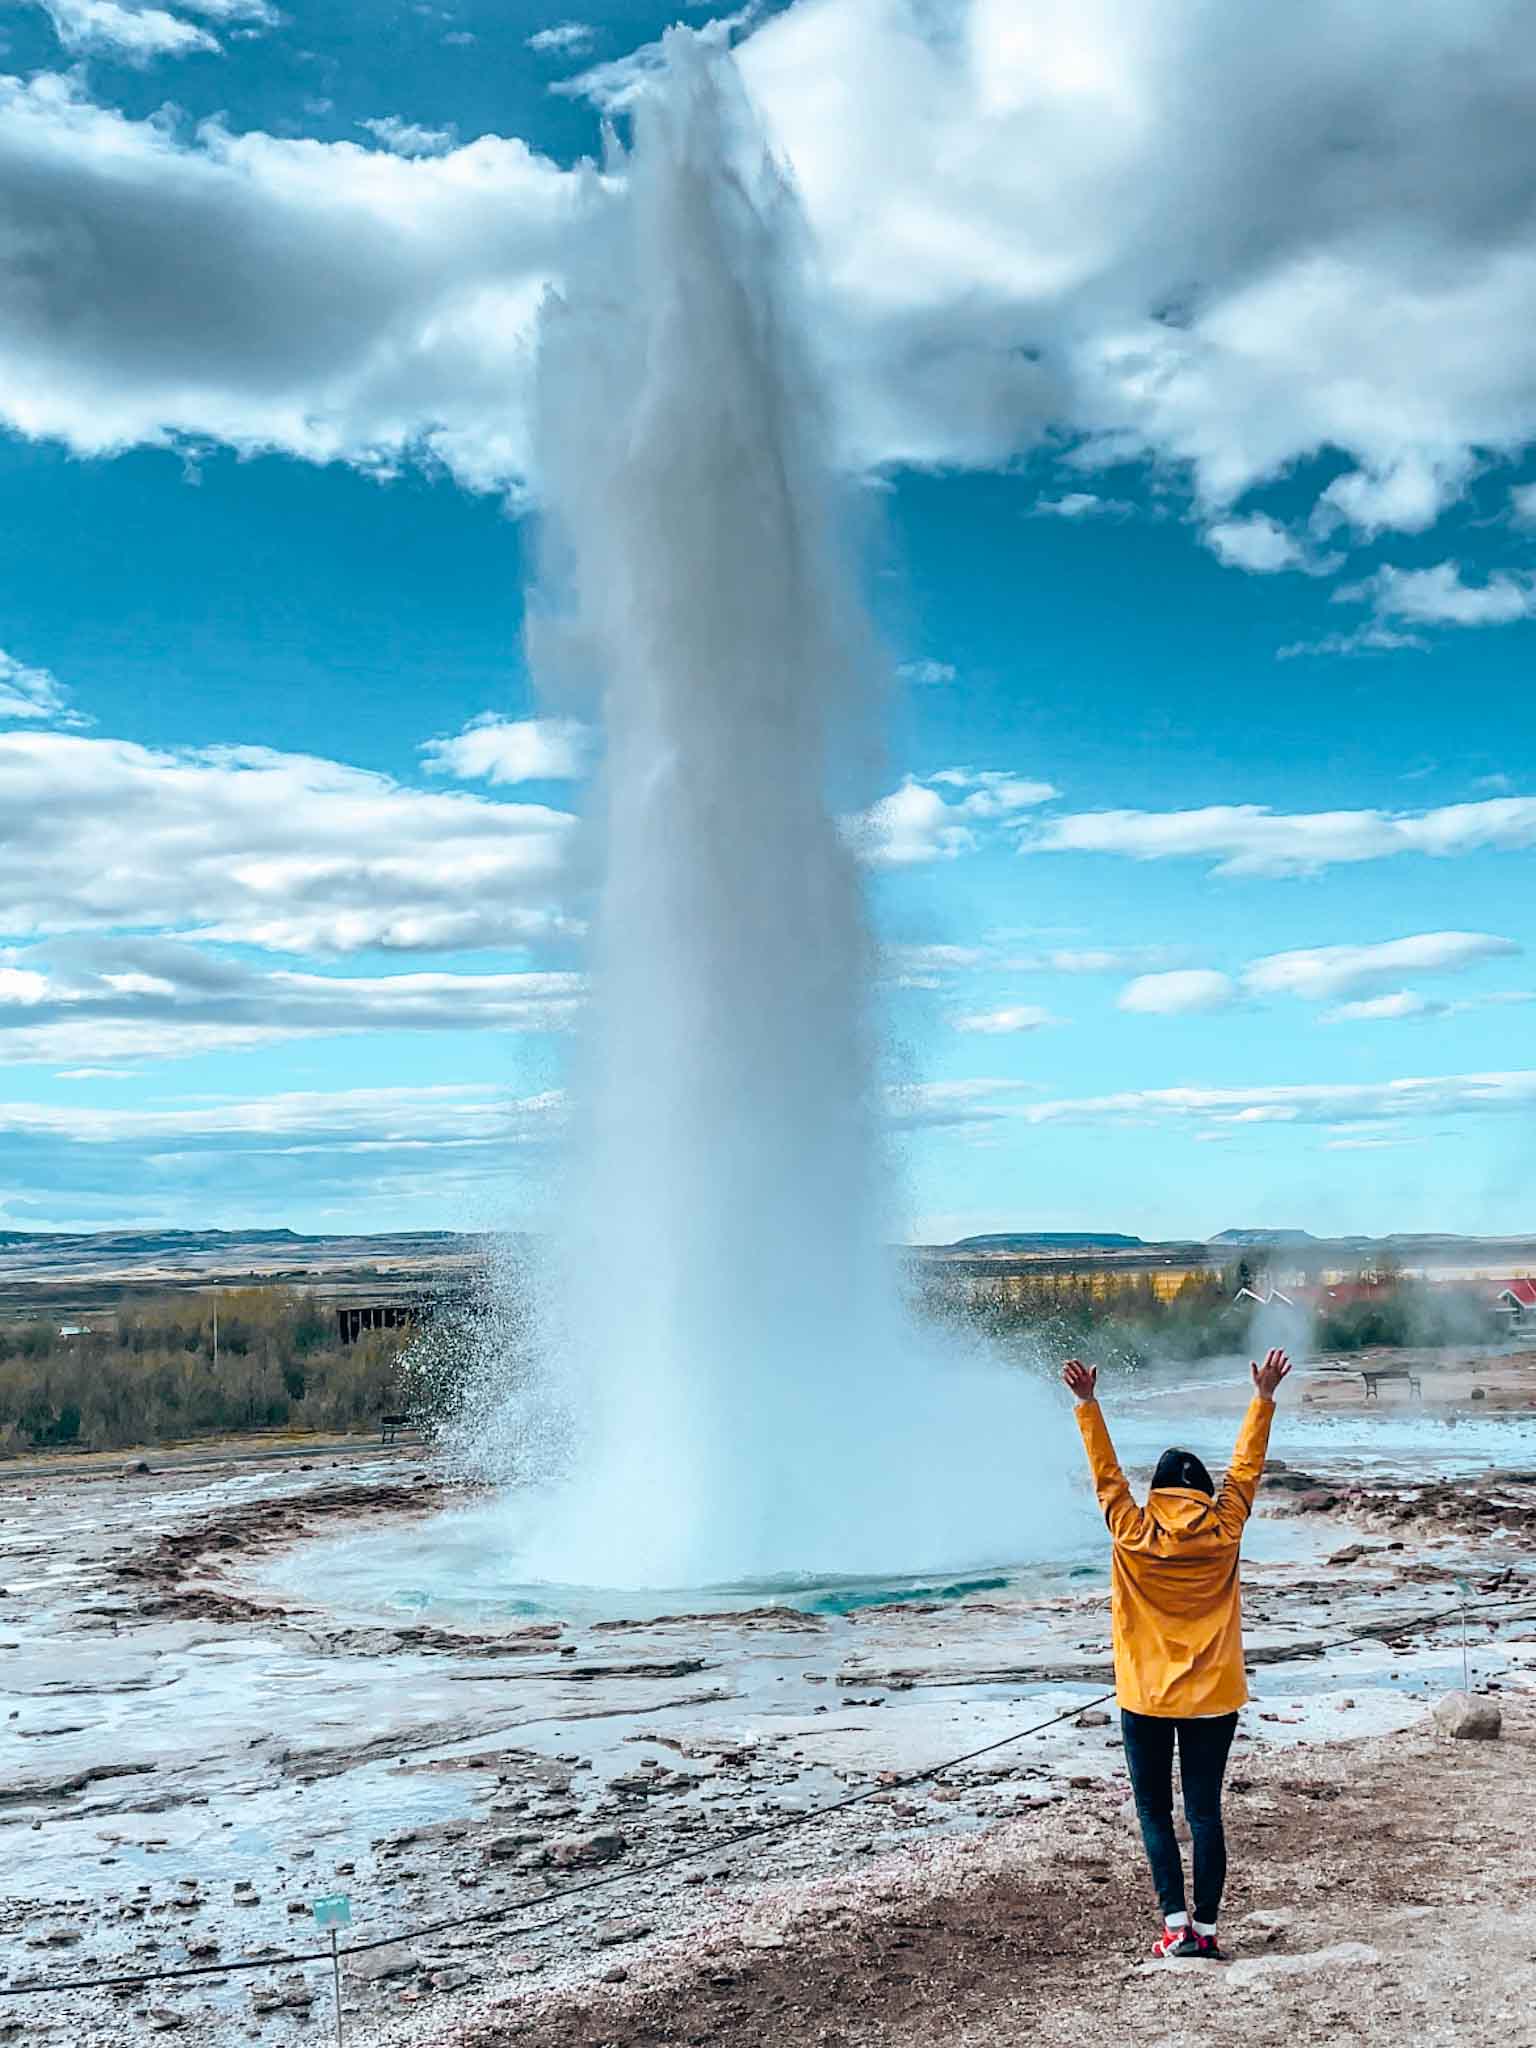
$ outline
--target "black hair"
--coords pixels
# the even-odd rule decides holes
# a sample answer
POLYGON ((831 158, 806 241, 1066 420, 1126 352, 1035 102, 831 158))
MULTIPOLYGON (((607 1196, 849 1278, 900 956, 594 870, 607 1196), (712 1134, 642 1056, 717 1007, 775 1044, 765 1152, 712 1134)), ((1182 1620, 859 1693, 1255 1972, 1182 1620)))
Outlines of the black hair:
POLYGON ((1152 1480, 1153 1489, 1178 1488, 1200 1491, 1213 1496, 1215 1491, 1208 1469, 1198 1456, 1184 1449, 1170 1448, 1161 1455, 1152 1480))

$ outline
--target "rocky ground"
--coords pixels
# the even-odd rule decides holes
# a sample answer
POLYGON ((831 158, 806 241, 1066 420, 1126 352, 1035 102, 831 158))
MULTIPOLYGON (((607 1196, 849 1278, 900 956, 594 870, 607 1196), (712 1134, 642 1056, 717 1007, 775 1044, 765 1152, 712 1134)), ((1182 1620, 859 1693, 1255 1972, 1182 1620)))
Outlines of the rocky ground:
POLYGON ((1371 1741, 1248 1757, 1233 1775, 1229 1808, 1234 1863, 1224 1935, 1228 1964, 1136 1961, 1154 1931, 1132 1814, 1115 1784, 932 1850, 882 1858, 855 1875, 777 1887, 750 1906, 719 1914, 687 1940, 627 1947, 615 1985, 513 1991, 473 2018, 441 2026, 399 2016, 372 2038, 422 2048, 596 2048, 640 2048, 664 2041, 783 2048, 881 2043, 914 2048, 995 2048, 1028 2040, 1052 2048, 1100 2048, 1109 2040, 1201 2048, 1214 2039, 1240 2039, 1261 2048, 1354 2040, 1380 2048, 1536 2044, 1536 1846, 1523 1816, 1536 1757, 1536 1699, 1506 1695, 1501 1742, 1454 1742, 1423 1729, 1371 1741))
POLYGON ((1438 1459, 1373 1415, 1299 1434, 1271 1470, 1246 1569, 1253 1690, 1234 1765, 1234 1926, 1243 1959, 1229 1971, 1136 1973, 1151 1917, 1112 1721, 1093 1703, 1110 1681, 1102 1573, 1089 1562, 975 1584, 968 1593, 816 1613, 793 1606, 665 1616, 412 1613, 347 1591, 347 1546, 401 1545, 405 1585, 452 1501, 419 1450, 146 1468, 150 1460, 15 1476, 0 1494, 0 1985, 199 1966, 191 1982, 0 1999, 0 2039, 115 2044, 161 2032, 199 2043, 314 2040, 330 2025, 328 1968, 302 1962, 235 1971, 241 1960, 317 1952, 313 1900, 348 1894, 347 2039, 355 2048, 503 2043, 898 2041, 1102 2040, 1106 2024, 1167 2048, 1229 2024, 1257 2040, 1451 2038, 1519 2043, 1531 1989, 1527 1805, 1536 1677, 1536 1445, 1522 1420, 1459 1425, 1460 1395, 1438 1459), (1451 1743, 1426 1732, 1431 1703, 1462 1680, 1459 1610, 1466 1599, 1472 1683, 1507 1713, 1501 1743, 1451 1743), (908 1774, 1060 1714, 1058 1725, 919 1785, 908 1774), (755 1835, 854 1793, 867 1798, 814 1825, 755 1835))

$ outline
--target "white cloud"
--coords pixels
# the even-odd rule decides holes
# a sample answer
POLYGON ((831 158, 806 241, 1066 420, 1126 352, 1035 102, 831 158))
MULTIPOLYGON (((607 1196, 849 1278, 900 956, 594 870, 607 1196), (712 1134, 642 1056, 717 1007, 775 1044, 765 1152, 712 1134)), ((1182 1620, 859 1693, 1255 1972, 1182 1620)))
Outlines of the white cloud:
POLYGON ((935 685, 951 683, 956 680, 957 670, 952 664, 926 659, 904 663, 898 666, 897 674, 906 680, 923 685, 935 685))
POLYGON ((1048 1009, 1033 1005, 1022 1005, 980 1013, 961 1014, 952 1020, 954 1029, 962 1033, 989 1035, 1007 1035, 1037 1031, 1060 1021, 1048 1009))
POLYGON ((16 1136, 53 1136, 79 1145, 180 1146, 292 1151, 333 1142, 384 1146, 500 1143, 516 1128, 532 1122, 547 1123, 563 1106, 556 1092, 518 1098, 472 1083, 413 1088, 369 1088, 334 1092, 294 1091, 253 1099, 128 1108, 22 1102, 0 1102, 0 1133, 16 1136))
POLYGON ((1463 583, 1458 563, 1445 561, 1423 570, 1405 570, 1386 565, 1365 581, 1334 593, 1334 602, 1372 601, 1379 615, 1403 619, 1416 624, 1443 624, 1465 626, 1505 624, 1536 615, 1536 574, 1493 573, 1482 586, 1463 583))
POLYGON ((26 721, 74 727, 86 723, 70 706, 64 689, 47 669, 24 664, 0 649, 0 720, 26 721))
POLYGON ((196 25, 155 6, 139 8, 120 5, 117 0, 42 0, 60 42, 72 53, 105 55, 136 65, 144 65, 161 56, 216 52, 221 48, 215 37, 196 25))
POLYGON ((1087 432, 1096 451, 1190 463, 1203 500, 1221 506, 1318 450, 1343 449, 1361 483, 1333 493, 1333 507, 1378 519, 1408 512, 1413 474, 1453 494, 1473 449, 1514 450, 1530 439, 1536 414, 1536 256, 1531 253, 1533 137, 1522 112, 1536 57, 1502 0, 1465 0, 1456 8, 1367 0, 1344 16, 1321 0, 1266 13, 1259 33, 1233 37, 1228 16, 1173 0, 1082 0, 1072 7, 982 0, 934 11, 905 0, 805 0, 769 20, 746 44, 742 61, 805 190, 839 298, 842 347, 865 374, 855 423, 865 444, 923 459, 995 459, 1058 420, 1087 432))
POLYGON ((279 11, 266 0, 174 0, 180 11, 218 20, 265 27, 276 27, 283 20, 279 11))
MULTIPOLYGON (((989 1107, 993 1116, 1010 1115, 1028 1122, 1255 1124, 1277 1122, 1336 1124, 1345 1121, 1393 1121, 1415 1117, 1514 1113, 1528 1116, 1536 1104, 1536 1069, 1364 1082, 1294 1084, 1269 1087, 1182 1087, 1125 1091, 1106 1095, 989 1107)), ((970 1105, 978 1113, 988 1107, 983 1087, 970 1105)))
POLYGON ((178 1057, 218 1050, 242 1050, 287 1039, 375 1030, 418 1031, 478 1030, 558 1032, 571 1022, 585 992, 581 976, 568 972, 473 974, 438 972, 366 977, 266 971, 176 941, 131 939, 68 949, 58 967, 0 969, 0 1058, 13 1063, 178 1057))
POLYGON ((429 128, 394 115, 362 119, 357 125, 372 134, 381 145, 392 153, 407 158, 441 156, 455 147, 456 131, 452 125, 442 128, 429 128))
POLYGON ((1317 557, 1285 527, 1266 514, 1256 513, 1245 517, 1218 521, 1207 527, 1202 538, 1224 565, 1264 575, 1292 569, 1310 575, 1327 575, 1340 565, 1340 555, 1317 557))
POLYGON ((559 907, 574 819, 548 806, 498 801, 461 791, 422 792, 338 762, 253 748, 151 749, 122 741, 22 730, 0 735, 0 811, 11 821, 0 850, 0 932, 18 934, 167 927, 281 951, 342 953, 366 947, 407 950, 513 944, 571 928, 559 907))
POLYGON ((1028 1089, 1029 1083, 997 1078, 972 1079, 924 1083, 891 1089, 887 1099, 887 1114, 895 1128, 916 1129, 954 1127, 996 1122, 1011 1112, 1006 1106, 1009 1098, 1028 1089))
POLYGON ((564 1101, 555 1090, 521 1097, 482 1083, 441 1086, 290 1092, 250 1100, 186 1096, 134 1108, 87 1104, 80 1091, 66 1103, 0 1102, 0 1126, 11 1188, 6 1208, 26 1217, 181 1222, 190 1213, 231 1225, 259 1216, 285 1221, 296 1185, 313 1211, 332 1201, 337 1219, 356 1219, 361 1204, 378 1204, 373 1213, 436 1212, 460 1202, 481 1214, 505 1212, 509 1160, 516 1149, 559 1141, 564 1129, 564 1101))
POLYGON ((1236 996, 1230 977, 1217 971, 1190 969, 1144 975, 1127 984, 1118 998, 1118 1008, 1136 1014, 1174 1016, 1205 1013, 1228 1007, 1236 996))
POLYGON ((985 948, 944 943, 909 943, 897 942, 883 948, 886 961, 902 975, 929 976, 941 973, 974 969, 986 963, 988 956, 985 948))
POLYGON ((1361 1021, 1393 1021, 1444 1015, 1449 1006, 1441 1002, 1433 1001, 1415 991, 1404 989, 1393 993, 1341 1003, 1323 1013, 1323 1021, 1330 1023, 1361 1021))
POLYGON ((948 806, 937 790, 910 777, 901 787, 849 822, 849 837, 860 857, 877 867, 902 867, 955 858, 975 850, 976 834, 959 819, 958 807, 948 806))
POLYGON ((1056 499, 1040 498, 1032 509, 1035 516, 1056 517, 1072 521, 1098 517, 1122 518, 1131 516, 1136 509, 1130 502, 1082 492, 1069 492, 1056 499))
POLYGON ((471 720, 457 736, 426 742, 420 750, 428 773, 448 775, 461 780, 483 780, 502 785, 534 781, 579 779, 586 773, 593 745, 591 728, 570 719, 533 719, 510 721, 488 712, 471 720))
POLYGON ((1037 807, 1060 794, 1055 786, 1047 782, 1018 776, 1005 771, 978 771, 956 768, 940 771, 925 779, 936 787, 964 792, 956 807, 963 817, 981 820, 991 820, 1011 817, 1020 811, 1037 807))
POLYGON ((221 46, 212 34, 182 17, 188 14, 255 27, 274 27, 280 16, 265 0, 176 0, 177 13, 157 7, 121 5, 118 0, 38 0, 65 49, 85 55, 102 55, 142 67, 158 57, 217 52, 221 46))
MULTIPOLYGON (((1203 511, 1218 523, 1247 490, 1326 450, 1351 466, 1326 492, 1321 516, 1367 531, 1421 529, 1483 463, 1536 439, 1536 141, 1525 111, 1536 80, 1536 50, 1510 0, 1363 0, 1345 13, 1321 0, 1268 10, 1254 35, 1233 36, 1226 13, 1176 0, 1092 0, 1020 9, 1016 0, 801 0, 759 24, 741 45, 741 65, 806 203, 821 263, 813 304, 844 453, 864 462, 1004 463, 1046 435, 1085 465, 1142 456, 1192 475, 1203 511)), ((123 119, 58 77, 9 82, 0 112, 0 187, 7 199, 0 281, 0 403, 12 428, 94 452, 183 434, 355 463, 436 454, 465 482, 498 487, 526 475, 526 343, 534 309, 590 188, 498 138, 392 166, 346 146, 123 119)), ((647 77, 654 51, 587 73, 578 89, 621 99, 647 77)), ((116 7, 116 18, 174 24, 162 36, 207 34, 172 12, 116 7)), ((82 23, 115 0, 55 0, 82 23)))
POLYGON ((1402 632, 1373 620, 1350 632, 1325 635, 1316 641, 1288 643, 1277 649, 1277 659, 1284 660, 1305 656, 1349 655, 1408 650, 1427 651, 1431 643, 1421 635, 1402 632))
POLYGON ((1323 533, 1344 522, 1369 540, 1386 530, 1414 533, 1425 531, 1434 524, 1444 506, 1458 496, 1475 467, 1470 450, 1458 450, 1438 458, 1417 450, 1375 471, 1353 471, 1334 480, 1321 495, 1313 517, 1314 528, 1323 533))
POLYGON ((518 142, 485 137, 441 156, 409 158, 358 145, 235 133, 208 121, 187 141, 159 121, 135 121, 90 101, 78 79, 0 79, 0 180, 6 228, 0 239, 0 420, 25 437, 54 437, 84 455, 201 436, 239 448, 386 467, 413 451, 475 488, 501 488, 527 473, 528 338, 540 298, 589 189, 518 142))
POLYGON ((595 40, 595 30, 588 23, 568 22, 540 30, 526 38, 526 47, 540 54, 579 56, 589 51, 595 40))
POLYGON ((1511 796, 1443 807, 1423 813, 1391 813, 1375 810, 1283 814, 1258 805, 1213 806, 1177 812, 1115 810, 1059 816, 1019 842, 1021 852, 1099 852, 1145 861, 1173 858, 1200 858, 1215 861, 1214 873, 1231 876, 1314 874, 1336 864, 1363 862, 1413 853, 1445 858, 1481 850, 1522 850, 1536 845, 1536 797, 1511 796))
POLYGON ((1458 973, 1488 960, 1518 955, 1523 948, 1511 939, 1483 933, 1447 931, 1414 935, 1378 944, 1332 946, 1283 952, 1254 961, 1245 971, 1244 984, 1252 993, 1293 995, 1316 1002, 1376 989, 1404 974, 1458 973))
POLYGON ((1256 513, 1245 518, 1217 522, 1207 528, 1204 535, 1206 543, 1224 564, 1256 573, 1269 573, 1302 567, 1306 552, 1288 531, 1268 515, 1256 513))
POLYGON ((902 867, 958 857, 974 851, 980 842, 976 826, 1015 822, 1021 812, 1045 802, 1059 794, 1053 785, 1000 771, 948 768, 922 779, 910 777, 897 790, 845 823, 851 841, 860 857, 880 867, 902 867))
POLYGON ((1512 514, 1520 525, 1536 525, 1536 482, 1515 487, 1510 492, 1512 514))

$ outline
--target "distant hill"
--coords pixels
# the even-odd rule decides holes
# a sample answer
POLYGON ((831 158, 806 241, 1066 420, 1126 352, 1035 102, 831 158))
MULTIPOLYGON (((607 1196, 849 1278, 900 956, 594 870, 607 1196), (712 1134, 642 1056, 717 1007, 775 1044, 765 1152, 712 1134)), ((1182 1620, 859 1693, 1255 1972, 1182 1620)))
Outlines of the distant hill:
POLYGON ((1280 1247, 1303 1244, 1314 1244, 1320 1242, 1310 1232, 1297 1229, 1274 1229, 1247 1228, 1223 1230, 1208 1241, 1213 1245, 1280 1247))
POLYGON ((1139 1249, 1144 1242, 1139 1237, 1113 1233, 1039 1232, 1035 1233, 1001 1233, 968 1237, 955 1242, 949 1249, 960 1251, 1000 1252, 1067 1251, 1106 1249, 1139 1249))

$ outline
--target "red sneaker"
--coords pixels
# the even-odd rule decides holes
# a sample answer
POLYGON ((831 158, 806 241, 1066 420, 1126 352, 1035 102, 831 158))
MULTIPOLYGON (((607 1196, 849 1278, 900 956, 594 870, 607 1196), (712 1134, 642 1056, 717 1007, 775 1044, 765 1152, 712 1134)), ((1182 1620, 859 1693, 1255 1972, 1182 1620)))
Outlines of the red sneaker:
POLYGON ((1163 1933, 1154 1945, 1152 1953, 1155 1959, 1189 1958, 1200 1954, 1198 1941, 1187 1924, 1177 1928, 1165 1926, 1163 1933))
POLYGON ((1214 1934, 1206 1934, 1194 1933, 1195 1953, 1203 1959, 1225 1961, 1226 1956, 1219 1946, 1214 1934))

